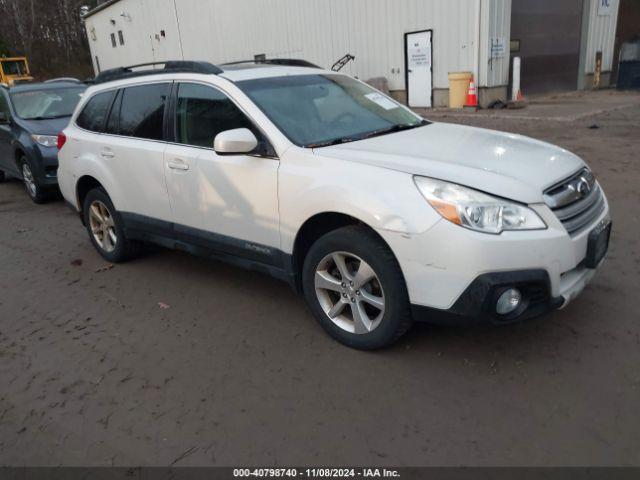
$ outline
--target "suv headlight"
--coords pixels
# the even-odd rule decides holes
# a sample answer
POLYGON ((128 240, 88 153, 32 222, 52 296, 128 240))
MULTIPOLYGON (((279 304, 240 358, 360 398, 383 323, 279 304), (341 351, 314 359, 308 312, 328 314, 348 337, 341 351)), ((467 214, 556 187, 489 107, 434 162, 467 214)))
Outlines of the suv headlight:
POLYGON ((416 176, 414 180, 419 190, 432 207, 444 218, 455 224, 477 231, 494 234, 499 234, 503 231, 510 230, 527 230, 546 229, 547 227, 543 220, 530 208, 504 199, 492 196, 464 186, 429 178, 416 176))
POLYGON ((42 146, 47 147, 56 147, 57 145, 57 136, 43 135, 32 135, 32 139, 37 143, 42 146))

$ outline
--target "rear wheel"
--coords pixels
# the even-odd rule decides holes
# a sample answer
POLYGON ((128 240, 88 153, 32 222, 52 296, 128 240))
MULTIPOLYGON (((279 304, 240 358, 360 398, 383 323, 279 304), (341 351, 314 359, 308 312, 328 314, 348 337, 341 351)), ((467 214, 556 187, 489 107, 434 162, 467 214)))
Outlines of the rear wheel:
POLYGON ((383 347, 392 343, 408 330, 412 323, 408 296, 403 275, 393 254, 380 238, 364 227, 350 226, 328 233, 314 243, 308 253, 303 266, 303 288, 305 297, 316 319, 331 336, 346 345, 360 349, 374 349, 383 347))
POLYGON ((93 245, 106 260, 114 263, 123 262, 136 256, 140 250, 139 242, 127 239, 124 232, 121 218, 106 192, 101 188, 97 188, 90 191, 84 199, 83 211, 86 227, 93 245))
POLYGON ((24 184, 28 194, 32 201, 38 204, 45 203, 50 197, 50 192, 45 189, 38 181, 34 173, 34 169, 27 157, 23 156, 20 160, 19 164, 24 184))

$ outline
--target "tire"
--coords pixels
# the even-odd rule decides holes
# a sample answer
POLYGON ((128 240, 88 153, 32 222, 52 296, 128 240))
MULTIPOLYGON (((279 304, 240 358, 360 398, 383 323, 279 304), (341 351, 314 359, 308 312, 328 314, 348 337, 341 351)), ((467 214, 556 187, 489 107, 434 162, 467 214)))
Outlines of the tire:
POLYGON ((32 163, 26 156, 22 156, 18 163, 19 168, 27 193, 33 202, 37 204, 42 204, 47 202, 51 197, 51 192, 39 183, 33 172, 35 171, 32 163))
POLYGON ((325 234, 312 245, 304 261, 302 276, 303 294, 313 314, 328 334, 338 341, 350 347, 365 350, 372 350, 390 345, 408 331, 412 323, 409 299, 404 278, 399 265, 393 254, 382 240, 373 232, 363 226, 348 226, 325 234), (369 278, 366 283, 361 280, 369 278))
POLYGON ((121 217, 115 208, 107 193, 101 188, 95 188, 86 195, 83 205, 83 212, 85 224, 91 241, 96 249, 105 260, 112 263, 119 263, 136 257, 140 252, 141 246, 139 242, 127 239, 124 232, 121 217))

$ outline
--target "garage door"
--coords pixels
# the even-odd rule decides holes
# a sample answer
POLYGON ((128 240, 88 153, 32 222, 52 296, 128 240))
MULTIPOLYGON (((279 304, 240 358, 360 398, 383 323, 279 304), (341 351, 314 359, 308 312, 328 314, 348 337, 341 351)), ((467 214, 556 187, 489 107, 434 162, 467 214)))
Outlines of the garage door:
POLYGON ((512 15, 511 38, 519 47, 519 51, 512 52, 512 56, 520 56, 522 60, 522 89, 525 94, 572 90, 577 89, 580 52, 581 25, 583 6, 583 0, 512 0, 512 15))

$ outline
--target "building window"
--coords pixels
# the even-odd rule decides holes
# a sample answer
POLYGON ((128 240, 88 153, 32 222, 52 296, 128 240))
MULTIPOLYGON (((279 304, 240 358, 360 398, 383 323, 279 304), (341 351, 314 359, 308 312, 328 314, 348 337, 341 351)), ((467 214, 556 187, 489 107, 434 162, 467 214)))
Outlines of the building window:
POLYGON ((124 38, 122 30, 121 29, 118 33, 119 42, 121 46, 124 45, 124 38))
POLYGON ((117 46, 116 42, 116 38, 114 33, 111 34, 111 39, 112 47, 115 48, 117 46))

